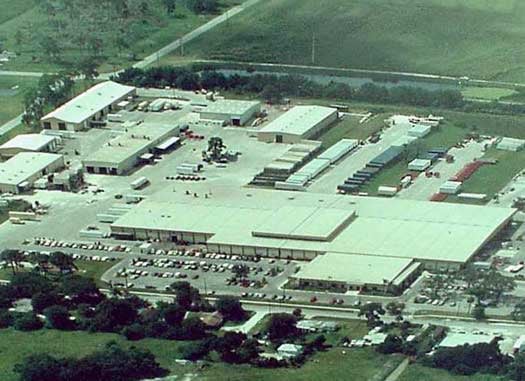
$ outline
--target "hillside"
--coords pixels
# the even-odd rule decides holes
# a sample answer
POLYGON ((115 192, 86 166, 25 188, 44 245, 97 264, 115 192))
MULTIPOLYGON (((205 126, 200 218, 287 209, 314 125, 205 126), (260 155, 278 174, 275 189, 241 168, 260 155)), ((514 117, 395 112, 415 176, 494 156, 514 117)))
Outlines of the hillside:
POLYGON ((316 65, 327 66, 446 74, 487 79, 525 82, 525 48, 522 43, 525 36, 525 2, 517 0, 333 0, 266 0, 210 33, 191 43, 187 51, 190 55, 214 59, 303 64, 311 64, 312 36, 316 41, 316 65))

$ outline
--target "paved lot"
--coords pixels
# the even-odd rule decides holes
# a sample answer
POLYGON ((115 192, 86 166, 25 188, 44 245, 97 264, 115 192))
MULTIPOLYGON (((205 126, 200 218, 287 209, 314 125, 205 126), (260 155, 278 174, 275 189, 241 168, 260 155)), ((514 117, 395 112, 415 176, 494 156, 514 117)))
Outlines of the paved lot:
POLYGON ((374 144, 366 144, 348 156, 341 162, 332 167, 329 171, 317 178, 307 189, 309 192, 320 193, 335 193, 338 185, 341 185, 346 179, 357 171, 361 169, 371 160, 391 146, 398 139, 407 134, 409 126, 398 125, 393 126, 385 129, 381 136, 381 140, 374 144))
POLYGON ((454 162, 448 163, 443 159, 437 162, 430 170, 433 172, 440 172, 440 178, 434 177, 427 178, 424 173, 417 177, 410 186, 400 191, 396 196, 403 199, 420 200, 429 200, 431 196, 439 191, 439 187, 459 171, 467 164, 483 156, 483 147, 486 142, 478 143, 474 141, 470 141, 464 148, 453 148, 448 152, 455 157, 454 162))

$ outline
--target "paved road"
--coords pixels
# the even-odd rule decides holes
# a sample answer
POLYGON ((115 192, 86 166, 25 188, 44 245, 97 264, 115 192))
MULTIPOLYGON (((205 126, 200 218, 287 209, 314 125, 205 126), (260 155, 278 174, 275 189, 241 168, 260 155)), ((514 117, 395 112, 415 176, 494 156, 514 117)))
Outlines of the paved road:
POLYGON ((397 380, 405 370, 409 364, 409 359, 405 358, 399 365, 385 380, 386 381, 397 381, 397 380))
POLYGON ((241 12, 245 9, 250 7, 259 2, 261 0, 247 0, 247 1, 237 6, 232 8, 224 13, 178 39, 169 44, 163 48, 145 58, 139 62, 133 65, 133 67, 140 68, 144 68, 177 49, 181 47, 182 44, 189 42, 219 25, 241 12))
POLYGON ((17 126, 22 122, 22 114, 20 114, 20 115, 4 124, 5 125, 0 126, 0 136, 1 136, 7 133, 11 130, 15 128, 17 126))

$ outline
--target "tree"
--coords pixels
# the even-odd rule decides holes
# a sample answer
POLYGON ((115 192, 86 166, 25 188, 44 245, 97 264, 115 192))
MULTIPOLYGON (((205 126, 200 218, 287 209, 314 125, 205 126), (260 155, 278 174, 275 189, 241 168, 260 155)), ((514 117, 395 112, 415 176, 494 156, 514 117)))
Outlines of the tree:
POLYGON ((195 317, 189 317, 183 321, 181 331, 183 335, 183 339, 192 340, 198 340, 204 338, 206 335, 206 328, 203 322, 199 318, 194 316, 195 317))
POLYGON ((402 339, 398 336, 397 335, 389 334, 386 338, 384 342, 379 345, 378 344, 377 351, 384 354, 389 354, 402 352, 403 347, 403 343, 402 339))
POLYGON ((6 328, 13 324, 13 319, 14 321, 12 314, 7 310, 0 310, 0 329, 6 328))
POLYGON ((72 302, 78 304, 86 304, 95 305, 105 298, 100 292, 94 281, 95 280, 78 275, 68 275, 63 278, 61 284, 61 291, 66 295, 72 298, 72 302))
POLYGON ((10 249, 6 249, 8 250, 3 250, 0 254, 0 260, 4 261, 10 265, 12 270, 13 274, 16 274, 19 268, 19 265, 23 258, 21 252, 18 250, 10 249))
POLYGON ((31 272, 22 272, 14 275, 12 279, 10 285, 13 298, 31 298, 34 294, 39 293, 45 293, 53 291, 53 285, 48 279, 37 273, 31 272))
POLYGON ((98 331, 113 332, 118 332, 125 326, 129 325, 136 321, 138 314, 137 309, 128 301, 124 299, 106 299, 99 304, 96 308, 93 320, 93 328, 98 331))
POLYGON ((14 371, 20 375, 20 381, 58 381, 58 378, 61 373, 65 363, 63 360, 58 360, 47 354, 41 353, 26 357, 20 364, 15 364, 14 371))
POLYGON ((243 308, 238 298, 233 296, 219 296, 215 304, 217 311, 223 315, 226 320, 235 321, 243 321, 246 317, 246 312, 243 308))
POLYGON ((297 322, 297 318, 292 315, 284 313, 280 313, 271 315, 268 325, 267 330, 270 340, 275 341, 284 339, 294 337, 299 333, 296 327, 297 322))
POLYGON ((372 327, 378 325, 381 315, 384 315, 385 311, 383 308, 381 303, 366 303, 363 305, 361 305, 360 310, 357 316, 366 316, 369 327, 372 327))
POLYGON ((517 353, 514 358, 514 360, 511 365, 510 368, 510 373, 513 378, 513 380, 518 381, 525 381, 525 354, 523 353, 517 353))
POLYGON ((14 322, 14 328, 21 331, 30 331, 42 329, 44 325, 42 321, 33 313, 22 313, 15 317, 14 322))
POLYGON ((58 268, 62 273, 67 272, 71 272, 76 266, 72 257, 61 252, 54 252, 50 255, 49 262, 58 268))
POLYGON ((41 313, 48 307, 56 305, 60 305, 64 303, 64 298, 55 292, 51 291, 52 292, 37 293, 32 297, 31 302, 34 312, 41 313))
POLYGON ((266 102, 273 104, 278 104, 282 102, 283 98, 282 92, 281 91, 278 86, 271 84, 269 84, 265 86, 261 92, 260 95, 266 102))
POLYGON ((191 361, 195 361, 200 360, 206 356, 210 351, 210 344, 205 340, 199 341, 187 343, 182 346, 180 350, 182 358, 191 361))
POLYGON ((386 306, 386 311, 388 311, 390 315, 395 316, 403 315, 402 314, 405 307, 405 304, 401 302, 389 302, 386 306))
POLYGON ((49 307, 44 310, 44 314, 46 317, 47 322, 50 328, 61 330, 69 330, 73 328, 74 324, 70 314, 66 307, 57 305, 49 307))
POLYGON ((208 152, 212 161, 218 161, 223 155, 223 151, 227 148, 224 144, 222 138, 218 137, 211 137, 208 141, 208 148, 207 152, 208 152))
POLYGON ((166 11, 168 15, 173 15, 171 14, 175 13, 176 7, 176 0, 163 0, 163 4, 166 9, 166 11))
POLYGON ((473 317, 477 320, 483 320, 486 318, 485 309, 486 308, 479 304, 475 306, 472 312, 473 317))
POLYGON ((170 285, 170 289, 175 292, 176 296, 176 301, 178 305, 187 310, 193 305, 198 305, 201 301, 200 295, 198 290, 190 285, 190 283, 183 281, 175 282, 170 285))
POLYGON ((172 326, 179 326, 182 322, 184 318, 187 310, 178 304, 172 303, 170 304, 160 304, 159 308, 161 315, 166 323, 172 326))
POLYGON ((127 339, 128 340, 133 341, 142 340, 145 336, 144 327, 139 324, 135 323, 125 327, 122 331, 122 333, 127 339))
POLYGON ((247 265, 243 264, 235 264, 231 270, 235 277, 241 279, 245 279, 248 275, 250 271, 249 267, 247 265))
POLYGON ((3 285, 0 285, 0 309, 7 309, 11 307, 12 306, 13 298, 11 287, 3 285))
POLYGON ((521 301, 522 302, 519 302, 515 305, 513 310, 511 313, 512 320, 513 319, 517 321, 524 321, 525 319, 525 302, 521 301))

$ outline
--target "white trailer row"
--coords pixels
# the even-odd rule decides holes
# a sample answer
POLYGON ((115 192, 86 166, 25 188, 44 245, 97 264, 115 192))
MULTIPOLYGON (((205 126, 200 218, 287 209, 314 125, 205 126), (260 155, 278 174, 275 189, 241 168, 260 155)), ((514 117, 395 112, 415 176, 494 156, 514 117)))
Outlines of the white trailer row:
POLYGON ((317 159, 325 159, 330 161, 330 164, 333 164, 338 161, 357 147, 359 143, 359 141, 355 139, 343 139, 338 142, 319 155, 317 159))

